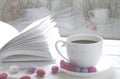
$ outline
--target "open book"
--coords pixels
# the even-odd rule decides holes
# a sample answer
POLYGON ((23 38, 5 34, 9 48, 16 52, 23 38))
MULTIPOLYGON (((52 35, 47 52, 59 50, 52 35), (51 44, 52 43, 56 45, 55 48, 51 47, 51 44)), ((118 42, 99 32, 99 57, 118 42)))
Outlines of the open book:
POLYGON ((16 62, 27 61, 33 61, 31 62, 36 61, 49 61, 53 60, 51 55, 50 52, 50 47, 52 46, 49 46, 53 41, 51 36, 52 34, 53 29, 56 23, 53 20, 52 22, 51 16, 48 16, 44 18, 37 21, 26 27, 23 31, 19 32, 16 29, 9 25, 2 22, 0 22, 0 61, 3 62, 14 62, 18 61, 16 62))

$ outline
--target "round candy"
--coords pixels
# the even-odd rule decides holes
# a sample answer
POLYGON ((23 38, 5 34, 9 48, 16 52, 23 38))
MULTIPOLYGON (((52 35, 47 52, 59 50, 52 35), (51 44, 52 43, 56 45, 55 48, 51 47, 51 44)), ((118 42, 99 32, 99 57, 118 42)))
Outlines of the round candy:
POLYGON ((12 74, 20 72, 19 71, 19 67, 17 65, 13 65, 9 67, 9 72, 12 74))
POLYGON ((4 73, 0 74, 0 79, 7 79, 8 76, 7 73, 4 73))
POLYGON ((88 68, 81 68, 81 72, 84 73, 88 73, 88 68))
POLYGON ((20 79, 31 79, 31 77, 29 76, 24 76, 20 77, 20 79))
POLYGON ((75 67, 71 64, 70 63, 66 63, 65 65, 65 69, 71 71, 75 71, 75 67))
POLYGON ((57 73, 58 71, 58 66, 52 66, 51 69, 52 74, 53 73, 57 73))
POLYGON ((80 72, 81 70, 81 68, 77 66, 75 68, 75 72, 80 72))
POLYGON ((89 73, 92 73, 97 71, 95 67, 89 67, 88 70, 89 73))
POLYGON ((31 66, 27 68, 27 72, 30 73, 34 73, 36 69, 36 67, 35 66, 31 66))
POLYGON ((36 71, 38 77, 39 76, 44 76, 46 74, 45 70, 41 69, 39 69, 36 71))
POLYGON ((66 62, 63 60, 60 61, 60 66, 61 68, 65 68, 65 66, 66 62))

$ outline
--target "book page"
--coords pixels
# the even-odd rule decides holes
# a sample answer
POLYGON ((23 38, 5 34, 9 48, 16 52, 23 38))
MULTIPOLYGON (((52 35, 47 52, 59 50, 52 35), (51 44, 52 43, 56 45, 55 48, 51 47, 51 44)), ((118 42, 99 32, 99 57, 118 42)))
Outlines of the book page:
MULTIPOLYGON (((10 51, 5 54, 6 53, 2 54, 1 59, 2 60, 6 60, 7 61, 8 60, 7 57, 15 55, 24 55, 29 56, 30 55, 34 57, 34 56, 38 56, 44 58, 42 60, 46 59, 44 60, 48 59, 47 58, 52 60, 52 56, 50 55, 49 51, 45 50, 47 51, 39 51, 35 50, 37 51, 33 50, 35 51, 31 50, 18 50, 14 51, 10 51), (25 52, 25 53, 24 54, 24 52, 25 52)), ((25 58, 21 57, 24 59, 26 59, 26 56, 25 58)), ((22 61, 24 60, 20 60, 18 61, 22 61)), ((15 58, 14 61, 16 60, 15 58)), ((31 60, 32 60, 32 59, 31 58, 31 60)))
MULTIPOLYGON (((45 60, 44 59, 46 60, 48 57, 48 59, 52 59, 49 49, 47 40, 51 33, 49 33, 53 31, 51 30, 55 25, 57 23, 53 22, 52 21, 49 17, 45 19, 44 17, 42 20, 39 20, 33 23, 29 26, 25 29, 27 30, 22 31, 19 35, 15 37, 11 40, 2 48, 1 52, 1 56, 2 58, 0 59, 5 60, 3 59, 7 60, 5 61, 10 60, 5 58, 8 58, 8 56, 17 55, 24 55, 39 56, 43 58, 45 58, 41 60, 45 60), (33 24, 36 23, 35 25, 33 24)), ((19 60, 22 61, 24 60, 19 60)))
MULTIPOLYGON (((30 38, 28 38, 18 44, 14 45, 11 46, 7 48, 5 47, 2 52, 7 52, 17 50, 26 50, 24 49, 28 50, 35 49, 33 50, 37 50, 40 49, 38 50, 43 49, 46 50, 48 49, 43 47, 48 47, 48 42, 54 38, 51 38, 52 32, 53 32, 53 28, 49 28, 49 30, 45 32, 46 34, 41 35, 30 38), (43 39, 42 40, 42 38, 43 38, 43 39), (38 47, 38 45, 39 45, 39 46, 38 47), (32 46, 32 47, 31 48, 31 46, 32 46), (5 50, 4 51, 4 49, 5 49, 5 50)), ((48 29, 48 28, 47 27, 47 29, 48 29)), ((42 51, 43 50, 41 50, 41 51, 42 51)))
POLYGON ((17 62, 21 61, 25 61, 23 62, 28 61, 37 61, 42 62, 51 61, 51 58, 44 57, 42 56, 38 56, 28 55, 24 55, 20 54, 22 55, 13 55, 9 56, 2 60, 2 62, 12 62, 19 61, 17 62))
POLYGON ((52 16, 48 16, 35 22, 26 27, 21 33, 23 33, 34 28, 36 26, 41 22, 41 23, 45 21, 46 20, 50 19, 51 17, 52 16))
MULTIPOLYGON (((49 19, 43 18, 45 20, 41 20, 35 22, 31 24, 30 27, 32 27, 31 29, 28 29, 27 30, 20 33, 19 36, 16 37, 7 43, 4 47, 6 49, 8 47, 12 47, 10 46, 15 45, 22 42, 22 41, 27 39, 28 40, 27 38, 29 38, 33 37, 37 35, 42 35, 42 28, 48 26, 47 24, 46 26, 47 23, 50 24, 50 20, 49 19), (37 23, 37 25, 35 24, 34 27, 33 29, 33 26, 31 26, 35 23, 38 22, 37 23), (35 25, 36 25, 36 26, 35 27, 35 25)), ((43 40, 46 40, 42 38, 44 37, 42 37, 40 38, 43 40)), ((28 27, 29 28, 29 26, 28 27)))
POLYGON ((12 26, 6 23, 0 21, 0 49, 8 42, 12 39, 18 35, 19 35, 19 32, 12 26))

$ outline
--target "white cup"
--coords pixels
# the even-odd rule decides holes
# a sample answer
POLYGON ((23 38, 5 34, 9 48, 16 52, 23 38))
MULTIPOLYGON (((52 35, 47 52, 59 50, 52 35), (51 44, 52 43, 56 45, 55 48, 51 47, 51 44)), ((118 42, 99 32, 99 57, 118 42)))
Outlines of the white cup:
POLYGON ((98 24, 106 24, 109 20, 110 15, 110 11, 107 9, 95 9, 90 11, 89 10, 89 15, 92 22, 94 22, 98 24))
POLYGON ((103 42, 103 38, 97 35, 85 34, 75 34, 77 35, 72 35, 68 37, 67 37, 66 41, 62 41, 62 40, 57 41, 55 45, 56 49, 58 52, 63 58, 67 60, 71 63, 77 66, 83 67, 87 67, 96 66, 102 54, 102 48, 103 42), (67 54, 68 58, 63 55, 60 51, 58 47, 58 43, 59 43, 61 42, 63 43, 62 47, 64 44, 67 50, 67 54), (82 43, 78 43, 72 42, 77 40, 83 40, 83 41, 82 43), (85 41, 86 39, 87 41, 87 42, 85 41), (90 42, 91 41, 93 42, 90 42))

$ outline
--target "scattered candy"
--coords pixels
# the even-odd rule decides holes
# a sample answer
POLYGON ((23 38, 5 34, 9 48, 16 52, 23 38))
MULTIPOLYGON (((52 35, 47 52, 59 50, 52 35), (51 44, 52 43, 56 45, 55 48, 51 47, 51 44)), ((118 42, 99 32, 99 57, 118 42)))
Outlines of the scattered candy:
POLYGON ((58 66, 52 66, 51 69, 52 74, 53 73, 57 73, 58 71, 58 66))
POLYGON ((70 63, 66 63, 65 65, 65 69, 71 71, 75 71, 75 67, 71 64, 70 63))
POLYGON ((35 66, 31 66, 27 68, 27 72, 30 73, 34 73, 36 69, 36 67, 35 66))
POLYGON ((38 69, 36 72, 37 76, 42 76, 42 77, 46 74, 45 70, 41 69, 38 69))
POLYGON ((89 73, 92 73, 97 71, 95 67, 89 67, 88 70, 89 73))
POLYGON ((81 68, 77 66, 75 68, 75 72, 81 72, 81 68))
POLYGON ((13 65, 9 67, 9 72, 12 74, 20 72, 19 71, 19 67, 17 65, 13 65))
POLYGON ((31 77, 29 76, 24 76, 20 77, 20 79, 31 79, 31 77))
POLYGON ((65 68, 65 66, 66 62, 63 60, 60 61, 60 66, 61 68, 65 68))
MULTIPOLYGON (((67 70, 75 72, 84 73, 92 73, 97 71, 95 67, 91 67, 87 68, 82 67, 82 68, 74 65, 68 62, 66 62, 63 60, 61 60, 60 63, 60 67, 67 70)), ((53 72, 54 72, 54 71, 53 70, 53 72)), ((56 70, 56 72, 57 72, 57 71, 56 70)))
POLYGON ((88 68, 81 68, 81 73, 88 73, 88 68))
POLYGON ((0 79, 7 79, 8 76, 7 73, 4 73, 0 74, 0 79))

